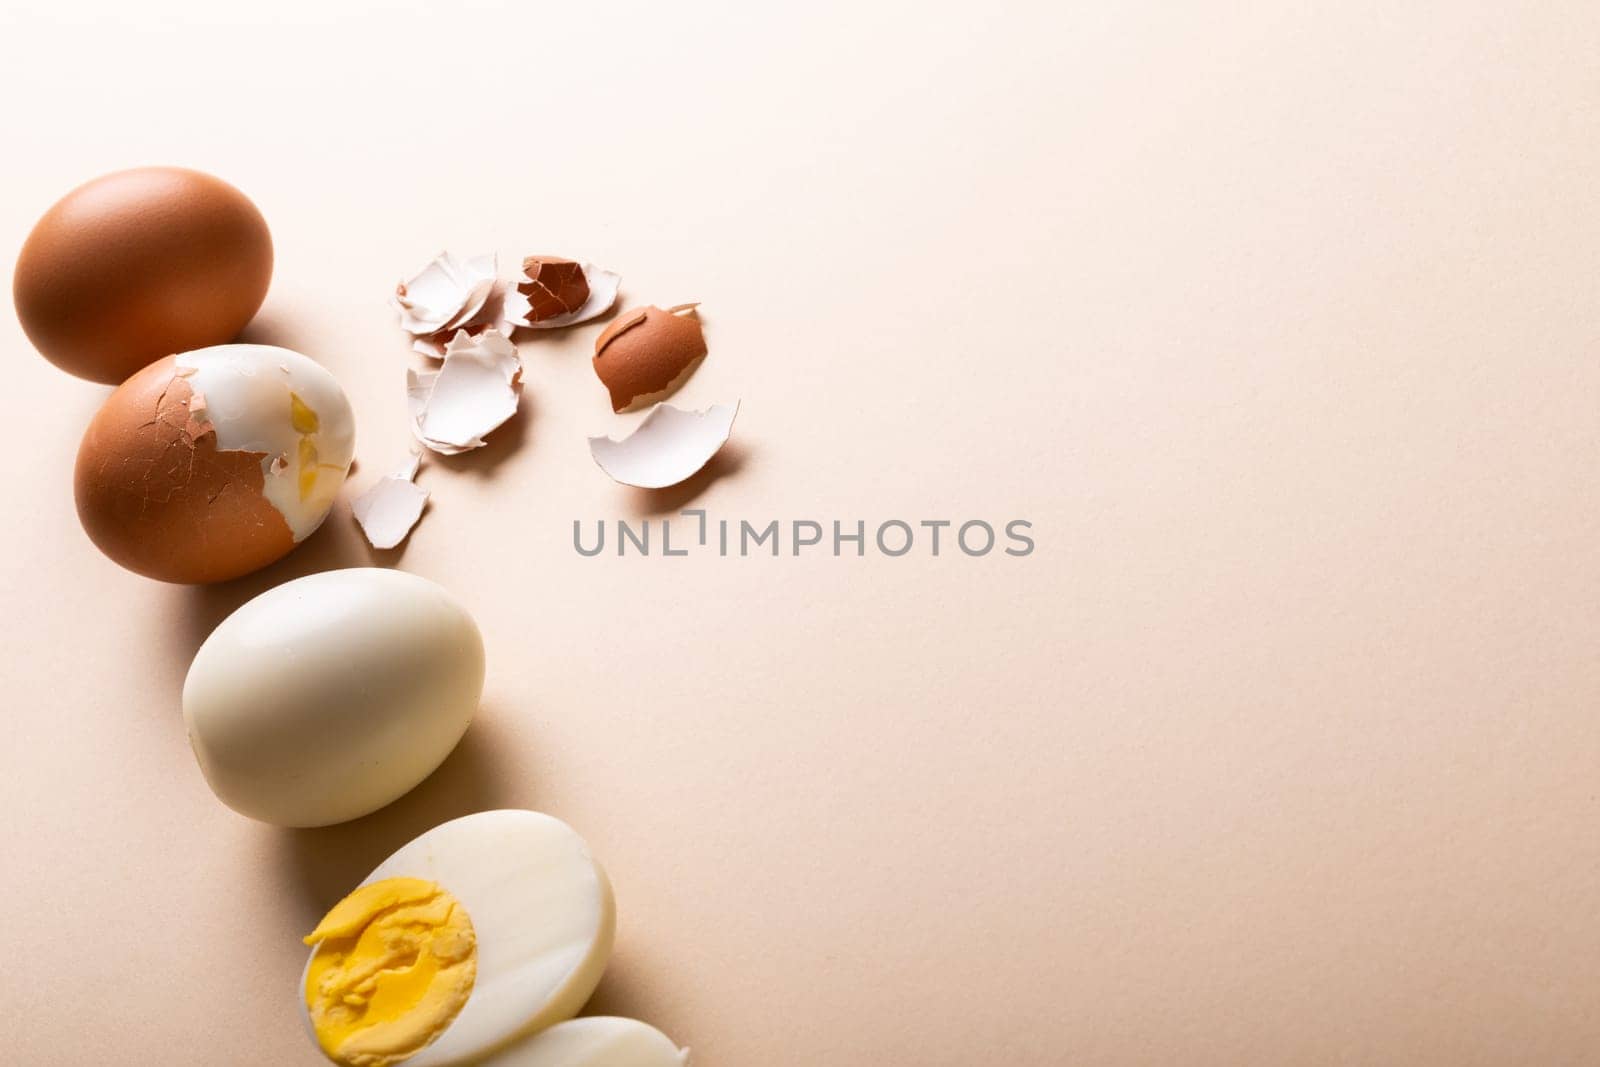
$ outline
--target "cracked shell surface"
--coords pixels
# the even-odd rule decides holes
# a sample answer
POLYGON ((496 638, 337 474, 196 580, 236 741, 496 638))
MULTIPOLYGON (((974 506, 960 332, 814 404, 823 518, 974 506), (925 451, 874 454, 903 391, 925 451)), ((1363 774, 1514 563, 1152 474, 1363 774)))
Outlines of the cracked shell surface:
POLYGON ((529 301, 530 309, 526 317, 530 324, 572 314, 580 310, 589 298, 590 287, 582 265, 574 260, 551 255, 526 256, 522 266, 523 280, 518 283, 518 288, 529 301))
MULTIPOLYGON (((162 359, 135 374, 114 391, 88 425, 77 455, 74 489, 79 518, 91 541, 115 563, 149 578, 187 584, 225 581, 264 567, 287 554, 297 544, 296 525, 307 535, 321 521, 348 468, 352 432, 349 411, 332 377, 301 355, 263 346, 228 346, 162 359), (285 374, 280 419, 301 445, 291 457, 249 447, 254 441, 219 440, 218 431, 232 436, 237 426, 273 422, 272 417, 234 419, 238 399, 225 377, 183 367, 180 361, 236 349, 254 349, 260 375, 285 374), (295 409, 289 367, 302 372, 301 362, 313 366, 339 404, 321 403, 321 433, 305 428, 313 413, 295 409), (323 512, 293 511, 288 516, 274 503, 287 479, 296 485, 296 504, 323 512), (308 448, 316 464, 304 463, 308 448)), ((316 404, 319 391, 304 390, 316 404)))

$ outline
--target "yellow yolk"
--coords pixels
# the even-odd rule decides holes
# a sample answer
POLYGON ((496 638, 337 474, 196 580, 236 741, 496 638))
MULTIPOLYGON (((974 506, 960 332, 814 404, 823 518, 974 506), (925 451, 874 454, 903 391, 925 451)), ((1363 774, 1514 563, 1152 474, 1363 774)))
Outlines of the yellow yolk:
POLYGON ((299 493, 302 501, 309 498, 314 488, 317 479, 318 455, 316 447, 310 437, 302 436, 299 441, 299 493))
POLYGON ((316 947, 305 979, 306 1004, 319 1045, 329 1058, 348 1067, 386 1067, 415 1054, 441 1036, 469 998, 477 974, 476 945, 472 924, 460 902, 435 883, 413 878, 390 878, 357 889, 332 908, 304 942, 316 947))
POLYGON ((291 426, 299 436, 297 460, 299 497, 302 502, 309 500, 315 491, 320 470, 325 469, 338 472, 342 482, 344 471, 335 465, 320 463, 318 450, 313 438, 320 430, 320 421, 316 412, 297 394, 290 391, 290 414, 291 426))
POLYGON ((319 420, 314 410, 301 399, 299 395, 291 391, 290 395, 291 407, 291 424, 296 432, 303 435, 315 434, 319 428, 319 420))

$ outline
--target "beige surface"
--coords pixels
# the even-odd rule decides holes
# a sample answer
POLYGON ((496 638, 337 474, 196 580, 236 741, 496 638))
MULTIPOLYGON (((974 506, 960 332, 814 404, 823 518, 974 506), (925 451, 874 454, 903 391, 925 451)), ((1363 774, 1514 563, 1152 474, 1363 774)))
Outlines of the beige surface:
POLYGON ((530 344, 524 415, 480 454, 424 467, 435 501, 397 565, 445 583, 474 610, 488 639, 489 679, 481 719, 440 773, 388 811, 341 829, 290 833, 250 823, 213 802, 185 745, 176 698, 190 655, 214 623, 251 594, 297 573, 368 560, 345 509, 296 557, 225 589, 166 588, 120 572, 95 554, 73 519, 69 474, 79 431, 105 391, 58 374, 0 322, 7 400, 3 550, 0 997, 7 1064, 315 1065, 294 1008, 300 934, 380 856, 435 821, 494 804, 536 806, 580 827, 614 874, 620 906, 619 951, 594 1007, 645 1018, 696 1050, 696 1067, 1023 1064, 1581 1064, 1600 1057, 1599 657, 1600 236, 1599 15, 1592 4, 1422 4, 1169 5, 812 5, 783 18, 756 5, 562 5, 562 16, 452 5, 427 19, 335 5, 10 11, 0 26, 6 155, 0 246, 14 251, 35 215, 80 178, 135 162, 196 164, 241 184, 274 226, 279 270, 253 338, 303 348, 338 374, 357 405, 361 486, 404 457, 403 341, 383 300, 393 281, 439 248, 580 254, 622 270, 628 300, 704 301, 712 355, 681 396, 696 405, 743 397, 734 449, 713 478, 656 502, 614 486, 590 465, 583 436, 617 428, 585 358, 594 328, 530 344), (570 524, 692 500, 718 518, 1031 518, 1040 546, 1031 558, 579 559, 570 524))

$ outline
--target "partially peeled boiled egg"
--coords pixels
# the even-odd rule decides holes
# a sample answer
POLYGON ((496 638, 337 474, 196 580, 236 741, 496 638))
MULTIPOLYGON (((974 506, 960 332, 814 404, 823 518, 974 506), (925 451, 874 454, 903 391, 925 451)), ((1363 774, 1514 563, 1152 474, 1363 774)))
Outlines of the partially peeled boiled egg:
POLYGON ((500 810, 472 814, 434 827, 388 857, 304 939, 314 947, 301 985, 306 1019, 325 1057, 346 1067, 431 1067, 478 1063, 520 1039, 574 1017, 597 985, 611 953, 616 911, 609 881, 580 836, 559 819, 532 811, 500 810))
POLYGON ((354 456, 354 417, 346 396, 331 373, 304 355, 273 346, 234 343, 165 357, 137 372, 114 391, 91 421, 77 453, 75 493, 80 521, 92 541, 114 562, 143 575, 171 583, 208 583, 235 578, 278 560, 317 529, 327 516, 354 456))

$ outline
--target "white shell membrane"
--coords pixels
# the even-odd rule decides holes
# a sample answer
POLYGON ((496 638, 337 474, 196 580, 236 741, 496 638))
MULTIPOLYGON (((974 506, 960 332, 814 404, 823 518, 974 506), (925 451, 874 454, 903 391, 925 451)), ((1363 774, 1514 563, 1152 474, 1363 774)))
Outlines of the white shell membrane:
POLYGON ((728 440, 739 405, 737 401, 731 405, 717 405, 700 412, 686 411, 667 404, 659 404, 649 412, 632 434, 619 440, 601 436, 589 438, 592 459, 612 478, 619 483, 646 489, 664 488, 682 482, 703 468, 728 440))

